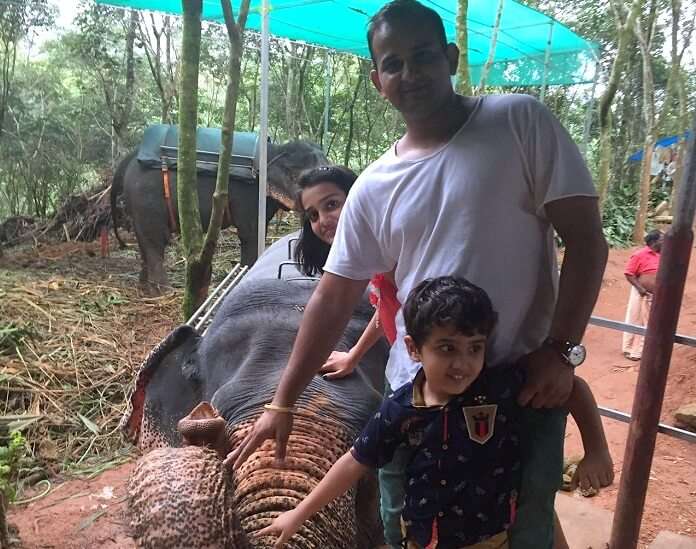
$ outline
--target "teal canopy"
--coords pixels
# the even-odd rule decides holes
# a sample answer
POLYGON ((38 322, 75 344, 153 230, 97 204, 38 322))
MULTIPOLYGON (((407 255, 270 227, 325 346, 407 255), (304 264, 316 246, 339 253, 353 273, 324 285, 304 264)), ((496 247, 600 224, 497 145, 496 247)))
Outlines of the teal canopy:
MULTIPOLYGON (((597 57, 597 46, 574 33, 567 27, 553 18, 511 0, 505 0, 498 35, 494 61, 487 78, 488 85, 508 86, 572 84, 590 82, 594 77, 594 62, 597 57)), ((384 4, 386 0, 269 0, 270 33, 275 36, 308 43, 368 58, 366 31, 369 18, 384 4)), ((473 84, 478 82, 489 52, 498 2, 494 0, 469 0, 467 19, 470 73, 473 84)), ((177 14, 183 13, 181 0, 97 0, 97 3, 177 14)), ((441 15, 448 38, 455 42, 457 0, 421 0, 441 15)), ((203 0, 203 19, 223 23, 223 18, 220 0, 203 0)), ((252 0, 247 28, 259 31, 261 24, 260 10, 262 0, 252 0)), ((232 4, 236 15, 241 0, 233 0, 232 4)))

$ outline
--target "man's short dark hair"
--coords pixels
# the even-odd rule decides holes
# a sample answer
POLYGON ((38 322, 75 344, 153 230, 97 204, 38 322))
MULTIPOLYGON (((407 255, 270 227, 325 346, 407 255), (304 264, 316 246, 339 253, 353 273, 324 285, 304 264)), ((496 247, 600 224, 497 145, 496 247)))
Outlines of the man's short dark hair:
POLYGON ((489 336, 497 321, 497 314, 494 310, 490 298, 484 290, 461 277, 444 276, 425 280, 412 289, 403 308, 406 332, 414 341, 417 348, 421 348, 434 326, 454 326, 459 332, 471 336, 477 334, 489 336))
POLYGON ((662 233, 660 230, 654 229, 647 233, 644 240, 645 244, 649 246, 655 242, 656 242, 662 237, 662 233))
POLYGON ((376 67, 376 63, 372 43, 373 37, 378 28, 385 24, 415 23, 419 25, 429 25, 441 43, 443 49, 447 49, 447 40, 443 22, 439 14, 432 9, 423 5, 415 0, 393 0, 382 7, 370 20, 368 25, 367 36, 368 45, 372 61, 376 67))

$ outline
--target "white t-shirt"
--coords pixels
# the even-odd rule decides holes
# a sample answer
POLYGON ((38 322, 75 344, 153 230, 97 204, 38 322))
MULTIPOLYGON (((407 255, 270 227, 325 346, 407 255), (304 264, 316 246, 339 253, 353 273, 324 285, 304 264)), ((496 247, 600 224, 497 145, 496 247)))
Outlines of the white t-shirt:
MULTIPOLYGON (((513 361, 538 347, 548 334, 555 305, 558 273, 552 227, 545 216, 544 204, 569 196, 597 196, 591 177, 575 144, 554 116, 536 99, 522 94, 479 97, 470 117, 449 142, 439 150, 415 161, 399 159, 394 146, 363 172, 349 193, 324 270, 354 280, 368 280, 376 273, 391 271, 396 265, 395 278, 400 303, 404 303, 411 289, 426 278, 448 275, 462 276, 487 291, 500 318, 488 346, 487 362, 492 365, 513 361)), ((397 340, 392 349, 385 374, 393 390, 410 381, 419 367, 409 359, 403 340, 405 332, 401 313, 397 316, 397 340)))

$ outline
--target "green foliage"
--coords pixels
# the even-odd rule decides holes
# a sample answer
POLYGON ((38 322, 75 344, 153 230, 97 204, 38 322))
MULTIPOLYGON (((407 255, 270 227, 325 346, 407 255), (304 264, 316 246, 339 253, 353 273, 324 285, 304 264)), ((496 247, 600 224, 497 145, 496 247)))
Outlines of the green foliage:
POLYGON ((26 441, 23 435, 18 431, 14 431, 10 433, 9 440, 6 446, 0 446, 0 490, 8 502, 14 501, 16 493, 16 485, 21 462, 26 454, 26 441))
POLYGON ((101 294, 93 299, 85 298, 81 299, 79 307, 82 312, 87 315, 92 313, 101 314, 116 306, 127 304, 129 300, 117 293, 111 293, 107 294, 101 294))
POLYGON ((635 219, 635 215, 638 204, 638 196, 635 186, 625 185, 613 189, 609 195, 606 202, 603 213, 603 227, 605 236, 608 242, 611 247, 628 247, 632 245, 632 236, 635 219))
MULTIPOLYGON (((130 22, 129 12, 85 1, 81 2, 74 30, 62 33, 43 45, 43 52, 29 54, 17 34, 18 53, 13 84, 8 90, 4 139, 0 136, 0 219, 10 215, 50 216, 66 195, 83 190, 108 177, 116 156, 138 144, 145 126, 178 117, 177 83, 180 67, 181 20, 154 14, 140 14, 134 47, 134 82, 131 110, 123 117, 126 99, 126 48, 130 22)), ((370 81, 371 62, 282 40, 271 40, 269 136, 277 143, 299 138, 322 144, 330 160, 361 170, 386 150, 404 130, 400 116, 378 95, 370 81), (327 82, 327 66, 331 66, 329 124, 328 134, 324 134, 324 99, 327 82)), ((641 58, 636 44, 632 44, 628 64, 613 106, 611 196, 605 216, 612 241, 627 244, 626 229, 633 223, 635 174, 624 165, 628 155, 639 149, 644 141, 641 58)), ((616 50, 616 26, 610 2, 589 0, 525 0, 527 4, 557 17, 578 33, 599 44, 601 70, 598 91, 603 86, 616 50)), ((207 23, 203 27, 199 84, 199 125, 219 127, 222 122, 228 58, 228 41, 224 27, 207 23)), ((591 98, 591 86, 548 87, 545 101, 582 148, 587 131, 587 159, 591 173, 596 174, 598 125, 591 98)), ((237 112, 237 131, 258 131, 260 114, 260 37, 247 32, 237 112)), ((659 2, 658 27, 653 41, 656 108, 662 110, 669 67, 670 2, 659 2)), ((671 98, 659 134, 671 135, 680 129, 678 100, 671 98)), ((696 72, 686 66, 682 69, 690 109, 696 97, 696 72)), ((42 11, 46 0, 16 0, 7 5, 42 11)), ((47 18, 25 19, 21 37, 46 24, 47 18)), ((521 92, 539 95, 539 87, 486 90, 495 93, 521 92)), ((682 31, 687 27, 694 10, 683 3, 682 31)), ((0 12, 10 9, 0 2, 0 12)))
POLYGON ((30 339, 36 335, 35 331, 31 323, 23 323, 11 321, 6 323, 0 324, 0 356, 4 354, 14 354, 17 348, 22 346, 27 339, 30 339))

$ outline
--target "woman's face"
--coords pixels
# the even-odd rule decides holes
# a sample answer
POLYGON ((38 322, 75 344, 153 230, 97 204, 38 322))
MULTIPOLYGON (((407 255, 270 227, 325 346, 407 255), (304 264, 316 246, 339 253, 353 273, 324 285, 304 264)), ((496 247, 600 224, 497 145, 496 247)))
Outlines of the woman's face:
POLYGON ((312 186, 303 190, 301 196, 301 204, 310 222, 311 229, 319 239, 330 245, 333 242, 340 214, 346 199, 346 193, 333 183, 323 182, 312 186))

